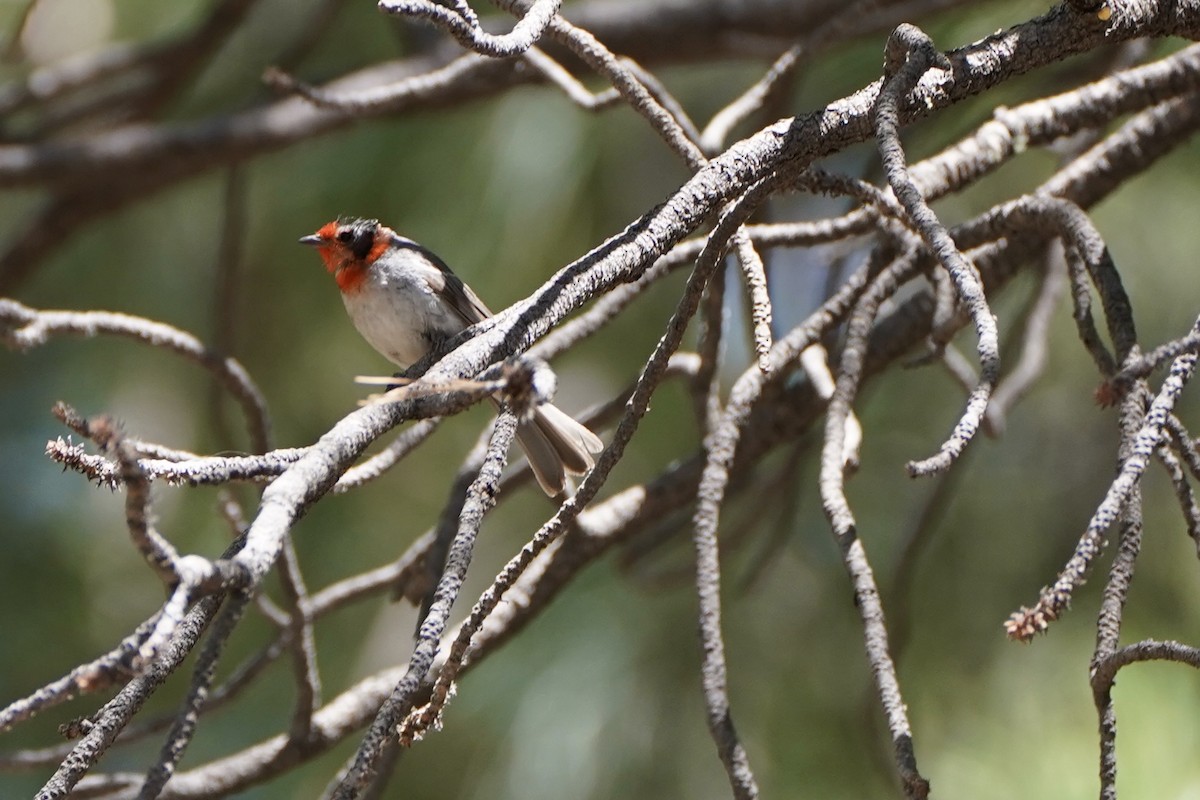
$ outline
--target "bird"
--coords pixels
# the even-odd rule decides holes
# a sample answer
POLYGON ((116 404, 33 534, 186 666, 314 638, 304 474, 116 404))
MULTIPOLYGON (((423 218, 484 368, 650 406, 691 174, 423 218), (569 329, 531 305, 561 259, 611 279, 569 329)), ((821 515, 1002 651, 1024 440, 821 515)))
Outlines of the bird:
MULTIPOLYGON (((405 370, 442 342, 493 314, 475 293, 434 253, 374 219, 340 218, 322 225, 315 233, 299 238, 300 243, 314 247, 339 288, 346 311, 359 333, 378 353, 405 370)), ((591 469, 604 444, 592 431, 549 402, 538 404, 529 417, 518 422, 516 435, 540 487, 550 497, 558 496, 569 488, 568 474, 581 475, 591 469)))

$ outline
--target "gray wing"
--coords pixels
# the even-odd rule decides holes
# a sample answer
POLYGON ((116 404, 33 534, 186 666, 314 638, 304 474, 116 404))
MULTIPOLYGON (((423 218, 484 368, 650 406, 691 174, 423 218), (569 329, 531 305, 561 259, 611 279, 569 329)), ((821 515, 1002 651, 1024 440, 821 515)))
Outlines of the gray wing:
POLYGON ((431 277, 430 284, 432 289, 446 298, 454 311, 468 327, 494 315, 471 288, 455 275, 448 265, 432 252, 411 240, 397 235, 393 239, 397 246, 414 250, 424 257, 438 271, 438 280, 431 277))
POLYGON ((444 282, 442 289, 443 294, 449 301, 453 309, 462 319, 469 326, 492 316, 492 313, 470 287, 449 270, 447 266, 439 260, 435 260, 444 282))

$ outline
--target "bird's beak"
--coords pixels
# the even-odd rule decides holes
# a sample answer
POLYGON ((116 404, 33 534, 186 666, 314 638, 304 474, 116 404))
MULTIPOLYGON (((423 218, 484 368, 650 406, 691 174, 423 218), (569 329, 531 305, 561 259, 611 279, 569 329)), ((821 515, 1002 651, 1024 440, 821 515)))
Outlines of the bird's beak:
POLYGON ((299 243, 312 246, 321 246, 324 242, 320 236, 316 234, 312 234, 299 238, 299 243))

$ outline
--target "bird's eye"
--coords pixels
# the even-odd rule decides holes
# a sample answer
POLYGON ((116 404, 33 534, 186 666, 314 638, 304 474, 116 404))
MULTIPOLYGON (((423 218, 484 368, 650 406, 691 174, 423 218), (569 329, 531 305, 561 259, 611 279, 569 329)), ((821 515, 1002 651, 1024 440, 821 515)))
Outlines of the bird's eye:
POLYGON ((337 237, 338 241, 344 243, 350 243, 354 237, 354 232, 349 229, 344 229, 338 232, 337 237))

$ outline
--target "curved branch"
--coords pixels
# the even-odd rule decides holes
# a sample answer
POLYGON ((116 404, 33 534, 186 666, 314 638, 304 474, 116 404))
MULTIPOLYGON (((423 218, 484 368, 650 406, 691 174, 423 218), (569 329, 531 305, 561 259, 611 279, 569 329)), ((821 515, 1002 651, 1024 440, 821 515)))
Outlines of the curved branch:
POLYGON ((196 337, 166 324, 126 314, 100 311, 38 311, 8 298, 0 298, 0 338, 10 347, 21 352, 43 345, 52 337, 63 335, 93 337, 99 334, 121 336, 181 355, 207 369, 229 392, 242 408, 253 447, 261 453, 270 449, 271 423, 264 396, 241 364, 235 359, 211 351, 196 337))

